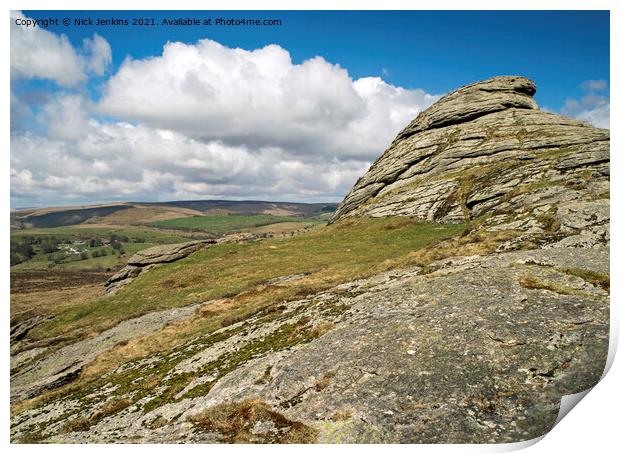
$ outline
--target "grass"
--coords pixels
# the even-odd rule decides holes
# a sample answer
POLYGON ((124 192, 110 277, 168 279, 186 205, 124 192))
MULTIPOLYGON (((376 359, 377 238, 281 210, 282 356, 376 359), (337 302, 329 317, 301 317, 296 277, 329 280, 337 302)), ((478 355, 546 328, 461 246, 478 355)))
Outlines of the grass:
MULTIPOLYGON (((286 301, 301 298, 341 282, 412 264, 423 265, 451 255, 479 254, 493 251, 509 232, 477 233, 469 231, 465 225, 441 225, 420 223, 408 218, 350 219, 297 236, 246 244, 222 244, 192 255, 181 261, 156 268, 139 278, 113 298, 72 301, 59 307, 57 319, 32 330, 38 338, 64 332, 94 333, 121 319, 168 305, 182 305, 210 299, 211 303, 201 307, 194 316, 174 322, 148 335, 135 338, 99 355, 76 380, 58 389, 47 391, 33 399, 13 404, 11 409, 14 414, 63 398, 80 399, 85 406, 81 416, 71 419, 73 412, 60 415, 54 421, 61 420, 67 425, 65 430, 83 430, 97 422, 94 416, 103 403, 102 399, 87 397, 106 386, 113 386, 115 399, 130 397, 138 403, 145 396, 155 397, 142 405, 142 412, 149 412, 163 405, 183 399, 206 395, 219 379, 257 357, 314 340, 335 328, 336 319, 348 310, 348 304, 329 304, 321 306, 320 300, 309 300, 292 311, 287 311, 286 301), (200 350, 252 328, 276 321, 282 323, 276 331, 226 352, 192 372, 169 374, 177 365, 200 350), (153 368, 130 367, 153 353, 162 358, 153 368), (272 284, 270 278, 310 272, 304 278, 272 284), (315 324, 307 312, 319 311, 326 320, 315 324), (188 386, 199 377, 215 377, 212 381, 188 386), (131 366, 121 370, 116 368, 122 364, 131 366), (219 299, 208 298, 221 295, 219 299)), ((219 432, 226 442, 289 442, 304 443, 313 441, 313 429, 288 420, 277 421, 278 415, 258 401, 232 403, 230 407, 213 407, 194 422, 206 430, 219 432), (263 434, 253 434, 250 429, 258 421, 268 422, 275 429, 263 434)), ((335 375, 333 371, 327 371, 314 385, 315 392, 328 392, 335 375)), ((256 384, 272 380, 270 368, 265 368, 256 384)), ((295 397, 282 405, 296 405, 295 397)), ((167 424, 163 419, 156 424, 167 424)))
POLYGON ((177 234, 172 234, 155 229, 126 227, 128 226, 118 227, 111 226, 101 227, 68 226, 70 227, 38 228, 15 230, 11 230, 11 240, 17 240, 21 237, 26 236, 53 236, 59 239, 89 239, 95 237, 109 237, 113 234, 120 236, 127 236, 132 240, 138 238, 144 239, 145 242, 159 244, 170 244, 188 241, 187 237, 177 234))
POLYGON ((91 426, 96 424, 105 418, 123 410, 133 404, 132 399, 122 398, 113 398, 107 402, 99 409, 87 416, 79 417, 69 421, 64 425, 61 431, 65 433, 71 432, 84 431, 88 430, 91 426))
POLYGON ((127 242, 122 244, 123 255, 119 256, 116 251, 108 247, 97 247, 91 248, 85 245, 80 245, 81 250, 85 251, 89 254, 89 258, 85 259, 81 259, 79 254, 66 255, 64 261, 59 263, 53 263, 50 258, 59 252, 48 254, 37 254, 31 259, 11 267, 12 272, 39 270, 46 270, 50 268, 74 271, 93 271, 114 270, 124 265, 129 257, 141 250, 154 246, 156 243, 133 243, 127 242), (103 250, 108 254, 97 257, 91 257, 92 253, 98 250, 103 250))
POLYGON ((590 270, 581 269, 577 268, 564 268, 559 270, 567 274, 579 277, 593 285, 601 288, 608 292, 610 291, 610 278, 609 274, 601 273, 590 270))
POLYGON ((11 242, 19 242, 22 237, 53 237, 58 240, 82 241, 82 243, 74 246, 79 250, 89 253, 89 258, 82 260, 79 254, 70 254, 66 252, 67 244, 61 244, 59 250, 52 253, 43 253, 40 247, 34 246, 35 254, 32 258, 16 265, 11 266, 11 271, 25 271, 55 269, 61 269, 75 271, 112 271, 124 265, 127 259, 140 250, 159 244, 181 243, 188 241, 189 237, 166 233, 156 229, 124 227, 63 227, 11 230, 11 242), (95 238, 102 239, 110 238, 114 234, 122 238, 127 237, 128 241, 122 241, 123 256, 118 256, 116 252, 109 247, 89 247, 87 240, 95 238), (90 256, 96 251, 108 253, 99 257, 90 256), (64 257, 61 263, 53 260, 58 256, 64 257))
POLYGON ((218 235, 230 232, 234 232, 278 223, 289 222, 294 222, 302 224, 308 224, 310 220, 297 217, 266 215, 222 215, 200 216, 185 217, 155 222, 148 224, 153 227, 168 229, 174 229, 194 231, 203 231, 218 235))
POLYGON ((117 211, 100 218, 93 219, 91 222, 120 225, 136 225, 188 216, 201 215, 200 211, 178 207, 166 206, 152 206, 134 205, 132 207, 117 211))
POLYGON ((538 290, 547 290, 561 295, 584 296, 588 296, 588 292, 581 291, 551 280, 543 279, 529 275, 520 276, 519 283, 523 288, 538 290))
POLYGON ((306 234, 282 239, 273 239, 251 244, 221 244, 196 253, 183 260, 158 267, 140 276, 132 284, 113 296, 76 305, 56 313, 54 319, 32 330, 33 339, 59 335, 80 328, 100 331, 110 327, 125 319, 135 317, 151 311, 171 308, 214 299, 235 297, 228 308, 228 316, 236 315, 275 303, 295 298, 331 287, 337 284, 376 273, 378 267, 397 264, 398 260, 409 253, 460 234, 465 229, 465 225, 441 225, 420 223, 408 218, 383 218, 347 221, 314 230, 306 234), (265 285, 265 281, 276 277, 307 272, 306 277, 287 285, 265 285), (237 314, 229 310, 238 308, 237 314))
POLYGON ((225 403, 214 406, 192 417, 192 422, 202 429, 212 432, 217 432, 223 435, 223 441, 230 443, 285 443, 302 444, 315 442, 318 432, 314 429, 299 422, 289 420, 283 415, 274 411, 264 402, 257 400, 246 400, 236 403, 225 403), (260 434, 254 434, 251 429, 258 423, 271 423, 272 429, 260 434))

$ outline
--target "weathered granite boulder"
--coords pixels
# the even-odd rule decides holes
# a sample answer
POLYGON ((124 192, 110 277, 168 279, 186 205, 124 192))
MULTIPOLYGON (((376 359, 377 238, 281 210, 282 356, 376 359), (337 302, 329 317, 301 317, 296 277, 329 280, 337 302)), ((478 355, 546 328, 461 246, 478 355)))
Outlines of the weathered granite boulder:
POLYGON ((331 222, 351 216, 411 216, 434 222, 458 222, 479 218, 487 214, 510 213, 515 217, 522 213, 531 213, 537 206, 558 208, 560 204, 577 200, 608 199, 609 187, 609 130, 594 128, 589 124, 539 110, 531 97, 535 92, 535 84, 526 78, 501 76, 463 87, 442 98, 421 114, 406 127, 383 154, 357 182, 333 215, 331 222))
POLYGON ((161 245, 155 246, 138 252, 129 259, 126 266, 119 271, 106 282, 104 292, 106 294, 114 294, 123 286, 129 283, 140 274, 159 264, 173 262, 187 256, 192 253, 218 242, 214 240, 201 240, 177 244, 161 245))

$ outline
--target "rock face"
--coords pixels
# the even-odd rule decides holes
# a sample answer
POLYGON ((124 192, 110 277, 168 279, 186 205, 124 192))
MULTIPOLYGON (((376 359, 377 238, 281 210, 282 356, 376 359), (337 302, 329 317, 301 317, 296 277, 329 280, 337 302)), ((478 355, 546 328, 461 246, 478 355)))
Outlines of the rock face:
POLYGON ((535 84, 526 78, 501 76, 461 88, 446 96, 422 113, 403 130, 384 153, 357 182, 332 217, 331 222, 348 217, 405 215, 436 222, 457 222, 479 218, 485 215, 512 214, 517 219, 520 213, 531 212, 535 205, 556 207, 560 204, 595 198, 608 192, 609 162, 609 130, 593 128, 588 124, 539 110, 531 96, 535 93, 535 84))
POLYGON ((25 362, 12 367, 11 382, 11 400, 30 398, 39 394, 45 390, 57 388, 71 381, 78 376, 84 366, 95 359, 98 355, 119 343, 161 328, 172 321, 187 317, 194 313, 198 305, 191 305, 180 308, 150 313, 124 322, 95 336, 69 345, 46 355, 42 360, 25 362))
POLYGON ((126 266, 114 275, 106 282, 104 292, 106 294, 114 294, 123 286, 128 284, 140 274, 159 264, 173 262, 189 255, 190 254, 217 242, 214 240, 202 240, 176 244, 155 246, 138 252, 129 259, 126 266))
MULTIPOLYGON (((218 431, 194 423, 194 416, 210 408, 257 400, 289 420, 316 430, 316 441, 328 443, 494 443, 532 439, 552 429, 562 396, 594 387, 604 368, 607 355, 609 305, 608 293, 578 270, 586 269, 591 273, 609 273, 609 252, 603 249, 555 248, 440 260, 423 273, 419 267, 381 274, 287 303, 286 308, 276 317, 260 314, 216 331, 210 336, 196 338, 166 354, 158 354, 126 364, 109 374, 107 386, 87 389, 26 411, 12 418, 12 435, 15 440, 34 430, 51 442, 212 442, 224 441, 218 431), (131 403, 120 411, 101 419, 94 416, 105 411, 106 405, 117 400, 131 403), (273 342, 294 327, 299 334, 286 346, 274 347, 273 342), (165 378, 146 387, 151 373, 162 367, 169 371, 165 378), (158 395, 174 390, 175 399, 157 405, 158 395), (65 430, 73 421, 91 421, 85 428, 65 430), (326 334, 311 336, 327 325, 326 334)), ((123 334, 114 329, 93 339, 68 347, 44 363, 57 369, 67 348, 91 351, 89 341, 112 343, 123 334)), ((252 427, 256 433, 270 428, 252 427)))

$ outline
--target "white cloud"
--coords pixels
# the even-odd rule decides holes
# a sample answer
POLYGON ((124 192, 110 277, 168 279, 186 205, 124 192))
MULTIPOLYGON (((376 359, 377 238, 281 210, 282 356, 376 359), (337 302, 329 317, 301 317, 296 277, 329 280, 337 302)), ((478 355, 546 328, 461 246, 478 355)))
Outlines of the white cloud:
POLYGON ((13 134, 11 142, 11 188, 12 198, 14 206, 57 204, 79 201, 116 200, 165 200, 197 198, 260 198, 286 200, 338 200, 367 168, 367 162, 353 160, 333 163, 305 162, 282 149, 271 147, 250 149, 244 146, 232 146, 219 141, 203 142, 173 131, 126 123, 102 123, 88 116, 89 103, 76 95, 60 95, 42 109, 41 117, 47 120, 48 130, 44 136, 27 133, 13 134))
POLYGON ((580 120, 586 121, 597 127, 610 129, 610 103, 608 95, 604 93, 607 88, 607 82, 604 80, 589 80, 582 83, 581 86, 586 92, 580 99, 568 98, 561 109, 560 113, 580 120))
POLYGON ((57 35, 39 27, 28 27, 16 24, 16 19, 23 19, 27 18, 20 12, 11 10, 10 19, 10 56, 11 78, 34 78, 51 80, 64 87, 71 87, 87 79, 87 73, 91 72, 98 75, 102 75, 106 67, 111 61, 111 48, 105 39, 95 33, 92 39, 84 39, 84 47, 82 51, 75 49, 65 35, 57 35))
POLYGON ((60 93, 54 100, 43 105, 37 116, 38 121, 47 129, 47 137, 53 140, 62 140, 73 141, 79 139, 89 132, 89 114, 85 105, 89 103, 84 98, 78 95, 72 95, 60 93))
POLYGON ((606 80, 600 79, 598 80, 587 80, 581 83, 580 85, 582 89, 589 91, 597 91, 606 90, 608 86, 606 80))
POLYGON ((84 48, 88 56, 86 65, 88 69, 98 76, 104 75, 105 70, 112 60, 112 52, 109 43, 101 36, 95 33, 92 38, 88 38, 84 39, 84 48))
MULTIPOLYGON (((400 130, 437 98, 420 90, 410 90, 388 84, 379 77, 351 78, 346 70, 319 57, 294 65, 287 50, 275 45, 251 51, 227 48, 213 41, 203 40, 196 44, 167 43, 161 56, 124 62, 118 72, 110 77, 101 100, 97 105, 83 95, 57 92, 36 111, 36 122, 43 128, 39 133, 14 131, 11 144, 11 190, 13 206, 63 204, 112 200, 159 200, 217 198, 244 198, 301 201, 339 201, 400 130), (116 121, 100 121, 100 114, 112 116, 116 121)), ((90 71, 97 73, 105 70, 110 58, 109 46, 96 36, 83 46, 90 56, 90 71)))
POLYGON ((319 57, 312 58, 300 64, 293 64, 289 53, 278 45, 271 45, 252 51, 228 48, 210 40, 202 40, 193 45, 176 42, 166 44, 161 56, 139 60, 128 59, 109 81, 99 108, 102 113, 160 128, 171 129, 201 140, 218 140, 235 145, 242 144, 253 148, 269 146, 284 148, 292 154, 317 159, 374 159, 400 129, 406 125, 418 112, 432 103, 437 98, 418 90, 407 90, 389 85, 378 78, 364 78, 353 81, 346 70, 319 57))
POLYGON ((82 60, 65 35, 59 36, 41 28, 19 26, 15 24, 15 19, 22 19, 26 18, 19 12, 11 11, 11 45, 10 56, 12 77, 37 78, 53 80, 63 86, 71 86, 85 79, 82 60))

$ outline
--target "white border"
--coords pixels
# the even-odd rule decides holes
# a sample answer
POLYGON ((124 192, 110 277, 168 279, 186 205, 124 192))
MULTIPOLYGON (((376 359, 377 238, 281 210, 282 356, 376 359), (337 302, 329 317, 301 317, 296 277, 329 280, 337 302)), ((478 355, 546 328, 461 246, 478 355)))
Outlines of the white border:
MULTIPOLYGON (((403 9, 428 10, 611 10, 611 74, 610 78, 611 118, 618 118, 615 83, 619 82, 617 62, 619 35, 619 2, 610 0, 470 0, 408 0, 313 0, 231 0, 227 1, 167 0, 127 0, 120 2, 100 0, 58 0, 53 2, 42 0, 3 1, 6 16, 10 10, 206 10, 399 10, 403 9)), ((532 453, 577 452, 612 452, 619 444, 617 417, 620 392, 620 366, 609 369, 617 348, 619 315, 614 308, 615 285, 612 283, 612 338, 606 376, 587 395, 550 433, 527 450, 532 453)), ((130 445, 55 445, 39 446, 9 445, 16 452, 29 452, 40 449, 52 452, 74 452, 85 449, 95 452, 107 452, 111 449, 124 451, 131 450, 167 453, 171 449, 181 449, 196 452, 205 450, 220 452, 231 450, 252 452, 297 451, 313 452, 317 449, 332 451, 370 452, 378 449, 405 452, 497 452, 522 448, 531 443, 510 445, 447 445, 313 446, 261 446, 185 445, 181 446, 157 445, 142 446, 130 445)), ((0 273, 0 281, 5 303, 4 327, 8 328, 8 311, 9 278, 8 247, 10 202, 9 155, 10 139, 9 134, 10 76, 7 64, 1 76, 3 88, 0 92, 3 108, 2 131, 4 150, 1 156, 4 175, 0 180, 3 189, 1 230, 5 240, 0 242, 2 262, 0 273)), ((6 335, 3 353, 2 379, 5 386, 2 396, 3 416, 0 428, 4 444, 9 442, 9 339, 6 335)), ((617 205, 614 201, 618 191, 615 182, 616 160, 612 157, 611 166, 612 237, 617 239, 616 224, 617 205)), ((9 21, 1 21, 1 27, 3 62, 9 62, 9 21)), ((616 251, 612 246, 611 255, 612 270, 619 263, 616 251)), ((619 152, 613 131, 611 153, 613 157, 619 152)))

